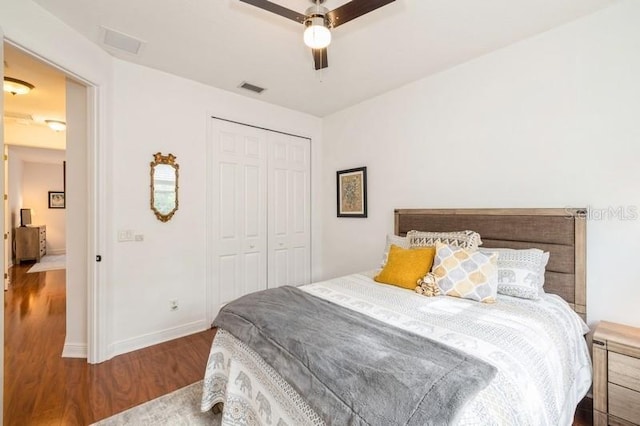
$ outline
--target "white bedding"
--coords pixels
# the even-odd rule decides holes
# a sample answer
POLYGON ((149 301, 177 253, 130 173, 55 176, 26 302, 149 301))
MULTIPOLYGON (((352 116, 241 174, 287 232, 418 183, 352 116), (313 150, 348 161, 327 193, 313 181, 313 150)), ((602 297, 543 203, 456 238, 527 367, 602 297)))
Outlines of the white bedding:
MULTIPOLYGON (((355 274, 299 287, 311 294, 401 328, 457 348, 474 355, 497 367, 498 373, 492 383, 466 405, 459 425, 570 425, 577 404, 587 392, 591 383, 591 362, 583 335, 589 329, 559 296, 545 294, 538 302, 499 295, 497 303, 491 305, 449 297, 428 298, 408 290, 376 283, 366 274, 355 274)), ((299 425, 324 423, 299 394, 252 350, 223 330, 219 330, 214 340, 205 374, 202 410, 207 410, 220 401, 225 404, 222 425, 248 424, 299 425)))

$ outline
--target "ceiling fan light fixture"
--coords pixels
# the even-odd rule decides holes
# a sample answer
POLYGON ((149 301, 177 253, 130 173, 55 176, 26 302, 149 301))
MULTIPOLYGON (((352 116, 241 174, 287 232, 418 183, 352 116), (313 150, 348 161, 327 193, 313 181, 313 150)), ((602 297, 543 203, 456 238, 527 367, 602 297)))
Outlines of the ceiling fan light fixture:
POLYGON ((312 49, 313 60, 315 70, 320 70, 328 67, 327 47, 331 42, 331 29, 335 28, 372 11, 394 2, 396 0, 361 0, 343 1, 342 5, 330 11, 324 6, 325 0, 310 0, 312 6, 303 14, 278 4, 270 0, 238 0, 241 2, 246 3, 291 20, 303 24, 305 28, 303 38, 305 44, 312 49))
POLYGON ((304 43, 309 47, 313 49, 321 49, 327 47, 331 42, 331 33, 329 29, 325 24, 325 20, 323 16, 315 16, 307 19, 305 23, 306 28, 303 35, 304 43))
POLYGON ((66 124, 64 121, 56 120, 45 120, 45 123, 53 130, 57 132, 60 132, 66 130, 66 124))
POLYGON ((10 77, 4 77, 3 86, 3 91, 11 93, 14 95, 18 95, 27 94, 36 87, 35 86, 25 81, 24 81, 10 77))

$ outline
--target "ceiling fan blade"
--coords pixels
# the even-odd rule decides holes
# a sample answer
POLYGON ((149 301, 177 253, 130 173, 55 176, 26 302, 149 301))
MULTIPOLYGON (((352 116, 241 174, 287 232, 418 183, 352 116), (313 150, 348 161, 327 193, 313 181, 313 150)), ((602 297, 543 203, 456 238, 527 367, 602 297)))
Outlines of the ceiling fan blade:
POLYGON ((312 52, 314 60, 315 70, 323 69, 328 67, 327 52, 327 48, 323 48, 321 49, 312 49, 312 52))
POLYGON ((277 4, 271 2, 266 0, 240 0, 240 1, 257 7, 276 14, 281 16, 295 21, 299 23, 304 23, 306 16, 287 8, 277 4))
POLYGON ((353 0, 327 13, 327 17, 334 28, 390 3, 396 0, 353 0))

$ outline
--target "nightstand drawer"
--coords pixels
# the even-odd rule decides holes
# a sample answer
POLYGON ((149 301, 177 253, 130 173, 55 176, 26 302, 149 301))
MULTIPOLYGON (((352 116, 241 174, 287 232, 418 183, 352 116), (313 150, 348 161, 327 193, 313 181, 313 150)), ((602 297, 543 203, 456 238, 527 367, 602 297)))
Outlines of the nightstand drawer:
POLYGON ((610 382, 608 386, 609 400, 609 414, 640 425, 640 392, 636 392, 614 384, 610 382))
POLYGON ((640 392, 640 359, 631 357, 613 352, 609 352, 608 373, 608 381, 635 391, 640 392))

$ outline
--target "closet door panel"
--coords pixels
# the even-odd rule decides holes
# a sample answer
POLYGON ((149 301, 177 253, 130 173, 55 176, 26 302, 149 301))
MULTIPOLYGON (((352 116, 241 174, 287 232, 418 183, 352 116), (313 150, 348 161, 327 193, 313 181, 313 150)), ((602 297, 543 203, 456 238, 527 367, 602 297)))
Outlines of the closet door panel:
POLYGON ((294 282, 298 282, 301 283, 310 281, 309 272, 309 250, 305 247, 299 247, 301 246, 292 248, 293 257, 294 261, 291 269, 294 282))
MULTIPOLYGON (((219 288, 219 299, 221 304, 227 303, 237 297, 244 285, 243 280, 242 255, 240 248, 242 243, 239 224, 235 212, 242 206, 238 196, 238 177, 240 166, 234 160, 232 162, 221 162, 219 166, 219 179, 220 185, 219 194, 219 228, 220 232, 218 258, 219 267, 218 282, 225 282, 225 286, 219 288)), ((225 149, 229 150, 227 139, 225 149)))
POLYGON ((220 304, 224 304, 227 303, 235 298, 237 293, 237 289, 241 284, 238 275, 241 270, 238 266, 238 262, 239 260, 237 255, 221 255, 219 258, 219 281, 228 284, 219 288, 219 292, 220 304))
POLYGON ((309 220, 307 206, 304 201, 308 195, 307 183, 308 177, 305 172, 295 171, 291 173, 293 195, 292 208, 292 232, 297 235, 301 236, 305 239, 308 232, 309 220))
POLYGON ((210 184, 212 188, 212 223, 214 223, 212 247, 213 297, 214 309, 218 309, 221 305, 245 294, 266 288, 267 246, 266 200, 267 162, 266 136, 263 131, 244 126, 213 120, 212 133, 212 157, 210 161, 214 172, 210 174, 213 180, 210 184))
POLYGON ((242 294, 258 291, 264 289, 263 282, 264 284, 264 272, 263 265, 260 258, 261 254, 258 250, 253 252, 249 252, 245 254, 245 259, 244 263, 245 267, 244 272, 244 285, 242 289, 242 294))
POLYGON ((244 215, 244 237, 250 241, 255 240, 260 238, 264 232, 264 228, 262 219, 265 213, 263 205, 264 201, 261 193, 260 172, 260 167, 254 166, 246 166, 244 172, 244 215))
POLYGON ((270 264, 273 264, 273 274, 272 282, 268 283, 270 288, 282 286, 289 284, 289 276, 288 272, 289 268, 289 254, 287 248, 282 248, 280 249, 274 249, 271 253, 270 259, 270 264))
POLYGON ((302 285, 310 282, 310 145, 309 139, 274 133, 270 133, 268 137, 269 145, 269 154, 268 165, 269 169, 268 204, 269 235, 268 242, 269 251, 268 266, 269 271, 268 288, 286 285, 302 285))
MULTIPOLYGON (((244 199, 243 229, 242 251, 244 255, 244 278, 241 292, 238 296, 265 289, 267 284, 264 278, 266 265, 266 244, 265 237, 266 232, 264 220, 265 210, 263 206, 265 201, 261 181, 261 169, 260 165, 249 164, 244 167, 244 199)), ((247 146, 247 155, 255 153, 249 148, 258 148, 250 140, 247 146)))
POLYGON ((219 168, 220 172, 218 177, 218 181, 220 186, 219 207, 219 215, 220 221, 219 226, 221 238, 225 240, 232 240, 238 238, 235 212, 238 208, 237 195, 238 191, 236 187, 237 164, 220 163, 219 168))
POLYGON ((288 233, 288 181, 288 172, 286 169, 274 168, 269 174, 272 182, 271 189, 269 196, 273 204, 273 210, 271 214, 270 220, 272 228, 270 234, 270 238, 275 238, 277 242, 286 242, 286 238, 288 233))

